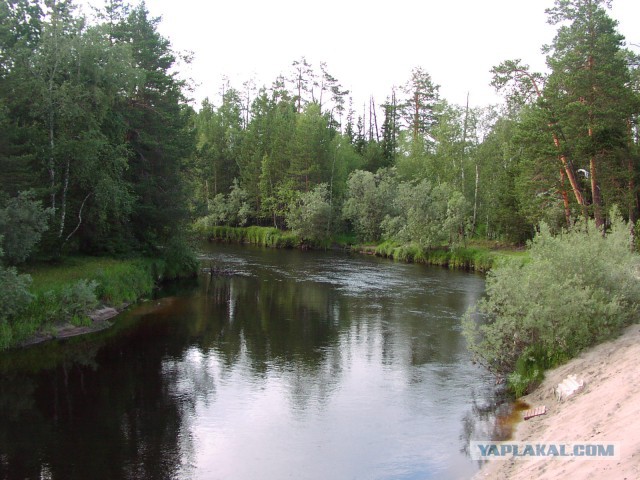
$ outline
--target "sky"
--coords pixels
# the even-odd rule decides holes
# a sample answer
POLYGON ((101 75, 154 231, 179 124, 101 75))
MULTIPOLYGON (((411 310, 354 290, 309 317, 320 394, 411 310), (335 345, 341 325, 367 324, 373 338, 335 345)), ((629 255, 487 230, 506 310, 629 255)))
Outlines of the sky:
MULTIPOLYGON (((491 68, 506 59, 520 58, 536 70, 545 71, 545 60, 540 48, 553 40, 556 28, 546 23, 545 9, 553 6, 553 0, 326 0, 315 2, 291 0, 145 0, 152 16, 161 16, 160 32, 169 39, 176 50, 194 52, 193 64, 180 69, 195 81, 196 88, 193 94, 197 106, 206 96, 219 105, 219 92, 225 76, 235 88, 241 89, 243 81, 254 78, 258 86, 269 85, 280 74, 289 75, 293 61, 303 56, 319 71, 319 62, 326 62, 329 72, 351 91, 355 110, 372 96, 379 105, 391 94, 392 86, 404 85, 414 67, 422 67, 440 87, 440 95, 451 103, 465 105, 468 92, 470 106, 483 106, 501 100, 489 85, 491 68)), ((619 30, 630 44, 640 45, 640 0, 614 0, 609 14, 619 22, 619 30)), ((102 0, 89 0, 102 5, 102 0)))

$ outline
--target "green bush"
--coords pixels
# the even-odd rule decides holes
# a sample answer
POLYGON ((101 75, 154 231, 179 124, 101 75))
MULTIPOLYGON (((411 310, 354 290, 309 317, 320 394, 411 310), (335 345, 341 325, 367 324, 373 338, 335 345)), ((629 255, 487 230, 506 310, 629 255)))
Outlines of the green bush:
MULTIPOLYGON (((465 316, 464 332, 471 350, 481 362, 497 373, 503 375, 517 373, 518 362, 530 357, 531 348, 540 349, 550 361, 542 364, 546 368, 555 363, 574 356, 583 349, 616 335, 635 318, 640 302, 640 283, 637 276, 640 268, 640 257, 629 249, 629 227, 614 213, 609 231, 605 237, 592 223, 576 225, 572 230, 553 236, 547 226, 541 225, 539 234, 529 243, 529 262, 510 261, 489 272, 486 285, 487 297, 465 316)), ((519 379, 512 375, 512 384, 519 384, 519 379)))
POLYGON ((11 265, 22 263, 27 259, 40 240, 42 235, 48 228, 47 223, 51 213, 51 209, 44 209, 39 201, 35 200, 33 192, 22 192, 17 196, 9 199, 3 208, 0 208, 0 243, 4 251, 4 261, 11 265))
POLYGON ((332 207, 329 201, 329 188, 327 183, 317 185, 312 191, 301 193, 296 202, 290 205, 286 213, 286 221, 287 225, 295 235, 311 242, 321 242, 329 237, 331 233, 332 207))
POLYGON ((98 299, 96 295, 97 282, 81 279, 75 283, 64 288, 59 295, 59 310, 58 319, 62 321, 77 321, 81 318, 86 318, 89 312, 98 306, 98 299))
POLYGON ((33 298, 28 289, 31 282, 29 275, 22 275, 18 274, 15 268, 6 268, 0 265, 0 322, 6 322, 20 314, 26 308, 33 298))

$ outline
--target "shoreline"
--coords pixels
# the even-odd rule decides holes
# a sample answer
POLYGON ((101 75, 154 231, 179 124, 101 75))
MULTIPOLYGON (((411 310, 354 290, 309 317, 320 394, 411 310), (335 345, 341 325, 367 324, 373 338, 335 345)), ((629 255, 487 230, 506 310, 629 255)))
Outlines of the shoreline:
POLYGON ((359 254, 386 258, 396 261, 486 273, 500 261, 506 258, 524 258, 525 250, 514 245, 489 244, 478 242, 455 248, 444 246, 436 248, 423 248, 413 244, 398 244, 386 241, 376 244, 362 244, 337 241, 335 237, 319 244, 308 243, 290 232, 270 227, 261 227, 257 226, 243 227, 216 226, 216 227, 201 228, 197 233, 202 241, 244 245, 251 245, 272 248, 310 250, 343 250, 359 254))
POLYGON ((547 414, 524 421, 520 413, 520 421, 516 425, 510 442, 543 443, 578 443, 593 442, 608 444, 619 442, 621 446, 620 459, 594 458, 588 460, 578 457, 557 458, 539 457, 489 461, 474 475, 473 480, 495 479, 540 480, 563 478, 579 479, 616 478, 640 478, 640 378, 637 361, 640 356, 640 324, 635 324, 626 328, 619 337, 586 350, 577 357, 562 365, 546 372, 544 381, 531 393, 519 399, 533 407, 546 406, 547 414), (585 381, 584 389, 561 401, 557 400, 554 388, 568 376, 573 374, 585 381))
POLYGON ((112 327, 114 323, 110 321, 129 307, 130 303, 125 303, 119 308, 104 306, 91 312, 87 316, 91 321, 91 325, 85 325, 77 326, 67 322, 62 324, 50 326, 48 333, 38 332, 28 339, 15 347, 19 349, 26 348, 46 342, 54 340, 70 338, 77 336, 95 333, 112 327))

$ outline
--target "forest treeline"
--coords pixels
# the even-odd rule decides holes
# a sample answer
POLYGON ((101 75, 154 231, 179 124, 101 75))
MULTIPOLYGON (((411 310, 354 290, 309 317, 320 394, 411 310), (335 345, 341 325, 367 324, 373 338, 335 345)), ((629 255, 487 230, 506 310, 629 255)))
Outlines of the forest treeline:
POLYGON ((458 244, 469 237, 521 242, 531 237, 542 220, 556 231, 584 217, 604 226, 609 208, 615 204, 633 225, 638 217, 638 123, 640 81, 637 56, 627 49, 602 1, 559 2, 549 13, 549 21, 559 27, 551 45, 544 47, 549 73, 532 72, 521 60, 507 60, 493 69, 493 85, 505 93, 505 105, 479 108, 449 104, 423 67, 406 73, 383 101, 358 105, 325 63, 313 66, 303 56, 270 84, 258 88, 252 80, 235 87, 224 81, 219 91, 195 110, 188 102, 189 85, 179 74, 180 63, 187 62, 156 29, 160 20, 151 17, 144 3, 134 6, 114 0, 88 18, 78 13, 70 0, 3 0, 0 4, 0 167, 1 171, 0 230, 5 263, 20 263, 33 251, 50 255, 77 251, 95 254, 137 251, 151 253, 168 247, 196 219, 200 228, 217 225, 261 225, 288 228, 309 241, 325 239, 339 232, 354 232, 361 241, 389 240, 427 247, 458 244))
POLYGON ((505 95, 506 105, 480 108, 452 105, 439 95, 439 88, 424 69, 416 68, 378 105, 372 97, 366 105, 352 105, 350 95, 322 62, 316 69, 304 58, 294 61, 289 72, 258 90, 250 81, 240 86, 222 85, 218 104, 206 99, 195 118, 197 145, 189 181, 193 184, 192 209, 202 229, 215 225, 265 225, 290 228, 308 240, 327 238, 337 231, 354 231, 362 241, 390 240, 427 247, 456 244, 469 237, 521 242, 531 238, 541 221, 557 232, 581 218, 593 218, 599 228, 607 223, 607 212, 615 204, 634 225, 638 216, 638 114, 640 110, 638 56, 627 49, 603 1, 558 2, 548 13, 550 22, 559 28, 552 43, 544 47, 549 73, 532 72, 521 60, 508 60, 493 68, 493 85, 505 95))

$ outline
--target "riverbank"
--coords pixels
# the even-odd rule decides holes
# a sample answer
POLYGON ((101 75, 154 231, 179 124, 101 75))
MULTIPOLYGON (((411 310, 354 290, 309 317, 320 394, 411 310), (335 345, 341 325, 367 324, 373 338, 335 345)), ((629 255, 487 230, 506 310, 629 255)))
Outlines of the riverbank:
POLYGON ((0 330, 0 350, 30 345, 57 338, 64 338, 93 332, 111 327, 111 319, 132 303, 150 295, 157 286, 164 281, 192 276, 197 272, 195 264, 173 265, 163 259, 141 258, 120 259, 101 257, 70 256, 54 264, 38 264, 25 266, 20 273, 28 275, 31 281, 29 291, 30 301, 15 318, 4 324, 0 330))
POLYGON ((404 245, 386 241, 379 244, 367 245, 358 244, 353 237, 344 236, 333 238, 319 244, 309 244, 293 233, 272 227, 233 227, 223 226, 205 227, 199 226, 196 230, 198 235, 208 240, 227 243, 248 244, 273 248, 327 249, 332 248, 348 250, 364 254, 382 257, 404 262, 486 272, 503 258, 525 258, 526 251, 513 245, 506 245, 493 242, 470 242, 468 246, 453 248, 444 247, 429 249, 422 248, 414 244, 404 245))
POLYGON ((374 247, 363 248, 364 253, 372 252, 377 256, 393 259, 399 261, 452 268, 486 272, 495 266, 501 260, 507 258, 514 258, 525 259, 526 251, 511 245, 503 245, 487 242, 470 242, 468 246, 453 248, 444 247, 429 249, 425 249, 415 245, 401 245, 391 242, 384 242, 374 247))
POLYGON ((640 356, 640 325, 636 324, 627 328, 619 338, 591 348, 562 366, 546 372, 544 382, 530 394, 521 399, 532 407, 546 406, 546 414, 519 423, 512 441, 534 443, 569 442, 573 443, 594 442, 604 444, 620 442, 621 454, 619 459, 548 458, 490 461, 475 475, 474 480, 488 479, 539 480, 562 478, 581 479, 613 478, 624 479, 640 478, 640 380, 637 361, 640 356), (574 374, 586 383, 584 389, 559 403, 553 389, 568 376, 574 374))

